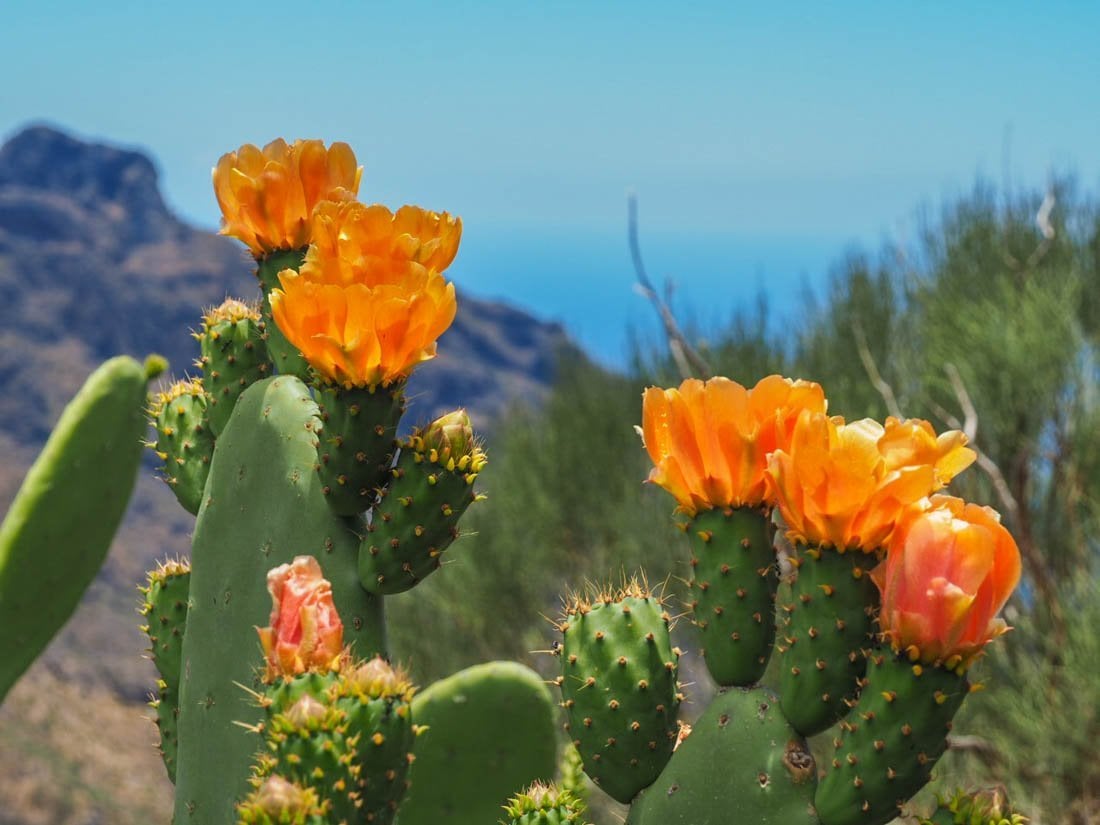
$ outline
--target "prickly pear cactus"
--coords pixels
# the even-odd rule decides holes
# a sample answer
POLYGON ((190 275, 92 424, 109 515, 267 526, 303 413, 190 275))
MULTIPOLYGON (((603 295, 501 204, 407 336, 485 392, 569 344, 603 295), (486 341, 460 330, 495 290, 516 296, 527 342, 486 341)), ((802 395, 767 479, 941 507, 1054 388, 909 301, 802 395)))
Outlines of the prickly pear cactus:
POLYGON ((140 612, 147 622, 142 628, 150 640, 149 654, 160 675, 157 685, 156 696, 150 704, 156 712, 156 722, 160 736, 160 750, 169 777, 174 783, 177 752, 180 672, 182 656, 182 644, 185 631, 190 595, 190 565, 186 561, 165 561, 148 574, 148 584, 142 589, 143 599, 140 612))
POLYGON ((196 514, 201 504, 214 447, 214 437, 209 418, 209 398, 200 379, 189 379, 175 382, 166 390, 156 395, 149 409, 149 416, 155 432, 155 440, 149 443, 163 463, 162 476, 186 511, 196 514))
POLYGON ((558 626, 564 638, 557 651, 561 661, 560 685, 567 717, 566 729, 581 756, 587 774, 605 792, 622 803, 628 802, 659 775, 671 755, 677 736, 676 714, 682 698, 677 680, 678 650, 672 647, 669 630, 670 618, 660 600, 636 580, 622 588, 569 599, 558 626))
POLYGON ((570 791, 560 789, 552 784, 535 783, 522 792, 514 795, 504 807, 506 817, 501 821, 501 825, 584 825, 585 821, 584 813, 585 805, 570 791))
POLYGON ((203 383, 208 399, 210 428, 215 438, 224 429, 238 397, 247 387, 271 374, 272 365, 268 357, 266 324, 261 320, 258 306, 230 298, 203 316, 201 329, 196 335, 200 344, 201 356, 198 363, 203 372, 203 383))
POLYGON ((127 357, 114 358, 99 366, 64 410, 47 443, 26 476, 0 527, 0 700, 66 622, 102 564, 129 500, 141 461, 148 382, 162 372, 167 364, 158 356, 150 356, 143 365, 127 357))

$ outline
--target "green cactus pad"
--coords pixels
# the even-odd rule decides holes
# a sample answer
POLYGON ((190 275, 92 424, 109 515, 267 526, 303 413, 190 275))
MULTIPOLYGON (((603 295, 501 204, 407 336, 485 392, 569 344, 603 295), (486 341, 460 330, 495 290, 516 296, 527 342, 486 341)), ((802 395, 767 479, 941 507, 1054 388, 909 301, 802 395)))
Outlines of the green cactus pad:
POLYGON ((303 262, 307 247, 297 250, 287 250, 273 252, 258 261, 256 275, 260 283, 262 291, 261 314, 267 336, 266 342, 268 354, 277 372, 283 375, 293 375, 304 381, 309 381, 311 373, 309 365, 300 352, 286 337, 273 320, 270 303, 270 291, 280 287, 279 273, 287 269, 298 270, 303 262))
POLYGON ((833 743, 833 763, 817 789, 816 805, 822 825, 881 825, 898 816, 900 806, 928 782, 932 768, 946 748, 946 737, 954 716, 970 689, 965 677, 938 667, 917 665, 888 651, 872 655, 861 697, 853 713, 841 725, 833 743))
POLYGON ((323 424, 318 451, 319 461, 316 466, 322 483, 322 490, 333 512, 345 516, 354 516, 367 510, 375 501, 379 490, 388 480, 396 445, 397 426, 404 411, 404 384, 387 388, 353 389, 325 386, 319 391, 319 402, 323 424))
POLYGON ((314 790, 292 783, 279 775, 272 775, 262 782, 238 808, 238 825, 332 825, 330 803, 322 802, 314 790))
POLYGON ((690 585, 694 624, 699 628, 704 657, 709 671, 717 683, 724 686, 748 686, 761 680, 769 661, 775 637, 775 600, 778 581, 778 562, 772 543, 774 529, 767 513, 758 509, 742 508, 730 510, 712 510, 701 513, 687 526, 693 537, 692 579, 690 585))
POLYGON ((157 698, 150 704, 156 710, 156 723, 161 736, 160 749, 169 778, 174 781, 177 749, 178 700, 183 637, 185 632, 189 599, 190 567, 186 562, 170 561, 161 564, 148 574, 148 584, 142 591, 144 598, 140 611, 147 623, 143 628, 150 640, 150 655, 161 677, 157 686, 157 698))
POLYGON ((263 759, 257 773, 262 777, 276 774, 304 787, 311 787, 322 799, 331 803, 333 815, 338 821, 359 821, 357 816, 363 781, 361 770, 355 759, 355 741, 349 730, 347 715, 342 709, 319 700, 307 693, 303 695, 284 712, 274 714, 263 728, 267 758, 263 759))
POLYGON ((359 564, 361 584, 369 591, 381 594, 392 594, 407 591, 440 566, 442 554, 459 535, 457 524, 466 509, 476 498, 472 483, 486 462, 480 449, 459 456, 458 461, 450 454, 428 446, 418 433, 404 442, 390 481, 374 510, 371 524, 361 546, 359 564))
POLYGON ((413 758, 413 741, 415 737, 410 704, 415 690, 402 672, 394 669, 379 657, 356 667, 345 669, 335 684, 331 694, 335 706, 347 713, 349 734, 357 741, 355 757, 361 771, 362 784, 360 818, 375 825, 390 825, 409 786, 407 777, 413 758))
POLYGON ((504 808, 507 820, 501 820, 501 825, 584 825, 586 819, 583 815, 585 808, 583 801, 567 790, 562 790, 551 784, 535 783, 524 791, 511 798, 504 808))
POLYGON ((764 687, 747 689, 733 688, 717 696, 678 747, 661 776, 633 803, 627 825, 727 825, 732 822, 756 825, 818 825, 812 809, 815 780, 815 764, 803 738, 789 726, 780 711, 776 696, 764 687))
POLYGON ((410 772, 411 788, 398 813, 398 825, 483 825, 499 820, 502 802, 537 780, 551 780, 555 769, 557 736, 555 720, 556 710, 549 690, 536 672, 512 662, 492 662, 465 669, 429 687, 413 699, 413 721, 428 728, 416 741, 416 759, 410 772))
POLYGON ((866 669, 865 651, 873 645, 873 615, 878 606, 878 591, 868 575, 879 559, 878 555, 852 551, 842 553, 831 549, 800 548, 796 561, 797 577, 791 585, 782 589, 780 599, 782 621, 776 647, 780 656, 779 687, 783 712, 796 730, 806 736, 819 733, 847 714, 858 692, 859 682, 866 669))
POLYGON ((258 308, 234 299, 229 299, 204 315, 201 332, 195 334, 200 343, 201 355, 199 363, 203 371, 203 385, 208 395, 210 428, 215 436, 221 433, 241 392, 249 385, 271 375, 272 365, 268 358, 265 325, 261 320, 258 308))
POLYGON ((261 712, 240 684, 258 689, 261 655, 255 629, 268 623, 272 604, 265 581, 269 570, 307 552, 317 557, 333 591, 335 605, 344 625, 344 639, 360 657, 383 651, 385 643, 381 601, 362 590, 356 569, 361 523, 336 517, 325 502, 315 470, 318 412, 307 388, 297 378, 282 376, 257 382, 241 395, 234 413, 221 437, 212 463, 207 494, 197 519, 192 548, 191 606, 184 643, 175 825, 223 825, 232 818, 235 803, 247 792, 251 758, 260 741, 235 723, 255 724, 261 712))
POLYGON ((164 360, 151 356, 145 366, 126 356, 109 360, 94 371, 64 411, 42 451, 27 474, 0 527, 0 701, 68 619, 103 562, 128 503, 142 457, 142 442, 147 424, 145 416, 147 381, 164 369, 164 360))
POLYGON ((177 381, 155 397, 149 411, 150 419, 156 434, 156 440, 150 444, 163 462, 163 478, 173 491, 181 505, 190 513, 196 514, 200 507, 214 448, 214 436, 209 424, 209 403, 201 379, 177 381))
POLYGON ((579 599, 567 606, 561 624, 564 640, 559 652, 562 668, 561 689, 568 720, 567 729, 582 758, 586 773, 601 789, 620 802, 627 802, 656 779, 672 754, 678 728, 676 718, 680 699, 676 677, 679 652, 671 646, 668 617, 659 600, 633 583, 619 593, 600 593, 593 599, 579 599))

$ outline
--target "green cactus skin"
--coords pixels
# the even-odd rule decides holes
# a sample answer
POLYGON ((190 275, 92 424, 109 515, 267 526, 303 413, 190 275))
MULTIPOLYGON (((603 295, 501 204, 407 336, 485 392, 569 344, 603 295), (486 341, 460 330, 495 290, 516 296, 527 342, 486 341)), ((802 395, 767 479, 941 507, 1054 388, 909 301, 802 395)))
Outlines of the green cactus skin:
POLYGON ((284 375, 294 375, 307 383, 310 379, 310 367, 300 352, 286 337, 273 320, 270 303, 270 294, 272 290, 281 286, 278 276, 280 272, 287 269, 298 270, 303 262, 307 248, 296 250, 283 250, 274 252, 257 261, 256 275, 260 283, 262 291, 261 314, 267 336, 267 348, 268 354, 277 372, 284 375))
POLYGON ((570 792, 577 800, 587 804, 589 790, 583 768, 583 760, 575 746, 570 743, 564 747, 559 762, 560 786, 561 790, 570 792))
POLYGON ((799 548, 797 577, 788 590, 784 587, 780 599, 783 618, 777 649, 780 655, 779 690, 783 712, 794 728, 807 737, 819 733, 847 714, 858 692, 859 682, 866 670, 865 652, 874 645, 873 615, 878 606, 878 592, 868 573, 879 561, 878 555, 851 551, 842 553, 829 549, 799 548))
POLYGON ((365 511, 374 503, 379 489, 387 482, 396 446, 397 428, 404 410, 404 384, 385 388, 346 389, 325 385, 319 392, 319 403, 323 424, 318 451, 319 462, 317 466, 324 494, 334 513, 345 516, 353 516, 365 511))
POLYGON ((150 444, 163 462, 163 477, 184 509, 194 515, 200 508, 214 448, 214 436, 209 424, 209 402, 200 379, 177 381, 168 390, 157 395, 150 408, 150 418, 156 434, 156 440, 150 444))
POLYGON ((561 689, 568 720, 566 727, 583 760, 586 774, 605 792, 624 804, 656 779, 672 754, 678 729, 676 719, 680 698, 676 679, 678 652, 671 646, 668 615, 657 599, 634 587, 621 594, 602 594, 591 604, 579 602, 562 623, 564 642, 558 651, 562 665, 561 689))
POLYGON ((822 825, 881 825, 898 816, 900 806, 928 782, 932 768, 946 748, 946 737, 954 716, 970 689, 965 676, 934 666, 917 665, 888 651, 872 655, 861 697, 852 715, 841 724, 839 734, 834 740, 832 767, 821 781, 816 794, 816 805, 822 825))
POLYGON ((661 776, 633 803, 627 825, 727 825, 732 822, 756 825, 818 825, 812 806, 815 781, 815 764, 804 740, 786 723, 774 694, 762 686, 750 689, 732 688, 718 695, 679 745, 661 776))
POLYGON ((147 381, 164 371, 166 364, 160 356, 151 356, 144 365, 126 356, 109 360, 94 371, 64 411, 38 458, 28 472, 0 527, 0 701, 72 614, 102 564, 127 505, 142 458, 142 443, 146 428, 147 381))
POLYGON ((556 709, 550 692, 536 672, 514 662, 492 662, 465 669, 432 685, 414 698, 412 708, 414 723, 428 728, 416 741, 416 759, 410 771, 411 788, 398 813, 397 825, 483 825, 499 820, 502 801, 537 780, 550 781, 556 764, 556 709))
POLYGON ((262 761, 259 773, 264 776, 276 774, 304 787, 311 787, 321 798, 331 804, 334 818, 349 822, 358 821, 358 805, 363 785, 362 771, 355 758, 356 740, 350 732, 347 715, 341 708, 322 702, 306 692, 285 711, 272 714, 264 727, 265 744, 269 752, 268 757, 262 761))
POLYGON ((238 808, 238 825, 334 825, 331 815, 331 804, 321 801, 314 790, 292 783, 279 775, 272 775, 261 783, 238 808))
POLYGON ((524 791, 510 799, 504 807, 507 822, 503 819, 499 825, 585 825, 584 803, 570 791, 560 789, 554 785, 535 783, 524 791))
POLYGON ((457 524, 467 507, 476 500, 472 484, 475 474, 433 463, 407 445, 402 449, 389 484, 375 508, 371 524, 360 548, 359 568, 361 583, 368 591, 380 594, 395 594, 410 589, 439 567, 442 554, 459 535, 457 524))
POLYGON ((759 509, 741 508, 730 510, 711 510, 699 514, 687 528, 693 536, 692 579, 690 583, 695 626, 699 627, 705 661, 713 678, 721 686, 748 686, 761 680, 769 661, 775 637, 775 601, 778 582, 778 562, 773 546, 774 529, 767 513, 759 509))
POLYGON ((165 562, 148 574, 148 585, 142 589, 144 600, 140 611, 147 623, 142 629, 150 639, 150 655, 160 675, 157 685, 157 696, 150 704, 156 712, 156 723, 161 736, 160 750, 169 778, 174 782, 177 751, 178 701, 183 636, 185 632, 189 599, 190 567, 186 562, 165 562))
POLYGON ((254 628, 268 623, 272 603, 265 584, 268 570, 307 552, 316 556, 332 586, 336 608, 343 621, 345 641, 359 657, 385 651, 385 635, 381 601, 360 588, 357 570, 360 522, 336 517, 325 502, 315 470, 318 411, 306 386, 294 377, 284 376, 259 381, 243 393, 215 451, 205 500, 196 523, 192 549, 191 606, 183 648, 175 825, 224 825, 232 820, 235 802, 247 792, 250 763, 259 742, 235 723, 255 724, 260 712, 241 685, 257 687, 259 645, 254 628))
POLYGON ((203 385, 208 394, 209 408, 209 425, 215 437, 221 433, 241 392, 249 385, 271 375, 272 365, 268 358, 265 325, 261 320, 257 309, 234 299, 228 299, 221 305, 204 315, 201 332, 196 334, 200 344, 201 356, 199 363, 203 371, 203 385))

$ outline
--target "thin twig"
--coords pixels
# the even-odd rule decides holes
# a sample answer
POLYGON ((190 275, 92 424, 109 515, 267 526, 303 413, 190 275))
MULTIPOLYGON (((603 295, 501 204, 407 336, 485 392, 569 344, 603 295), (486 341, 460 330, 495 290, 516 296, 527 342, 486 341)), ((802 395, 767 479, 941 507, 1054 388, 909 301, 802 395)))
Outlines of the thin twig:
POLYGON ((861 324, 858 320, 852 323, 852 331, 856 341, 858 354, 871 382, 882 398, 890 415, 900 419, 904 418, 895 395, 891 386, 882 376, 878 369, 873 356, 869 348, 866 337, 861 324))
POLYGON ((648 276, 642 259, 638 235, 637 197, 632 191, 628 196, 628 238, 639 290, 652 304, 662 323, 668 342, 669 349, 680 373, 683 378, 711 376, 712 371, 708 363, 690 344, 679 327, 667 302, 661 298, 648 276))

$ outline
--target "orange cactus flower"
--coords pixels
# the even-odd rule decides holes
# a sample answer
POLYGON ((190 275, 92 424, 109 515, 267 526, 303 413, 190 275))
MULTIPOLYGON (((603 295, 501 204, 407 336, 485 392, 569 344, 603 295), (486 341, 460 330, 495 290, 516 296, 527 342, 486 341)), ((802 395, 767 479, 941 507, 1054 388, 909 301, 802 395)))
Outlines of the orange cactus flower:
POLYGON ((882 594, 881 628, 896 650, 907 651, 911 659, 943 664, 951 669, 967 667, 989 641, 1009 629, 998 614, 1020 580, 1021 562, 1017 545, 994 510, 940 494, 921 506, 910 507, 898 522, 886 559, 872 574, 882 594))
POLYGON ((439 272, 454 260, 461 233, 460 220, 408 206, 395 213, 380 205, 367 206, 357 202, 320 203, 313 216, 313 242, 299 271, 285 270, 279 275, 282 288, 271 291, 272 314, 276 324, 324 380, 350 388, 386 386, 406 378, 417 364, 436 356, 436 341, 454 320, 456 309, 455 289, 439 272))
POLYGON ((938 490, 974 460, 974 452, 965 447, 965 435, 953 431, 937 437, 927 421, 888 419, 885 427, 869 419, 845 424, 842 419, 809 412, 797 420, 787 449, 777 449, 769 459, 768 482, 793 540, 818 545, 874 551, 885 545, 902 510, 938 490))
POLYGON ((349 388, 387 386, 406 378, 418 364, 435 356, 437 339, 452 324, 456 311, 455 288, 438 273, 422 270, 400 284, 387 284, 372 288, 360 283, 346 286, 316 282, 287 270, 280 274, 282 288, 271 291, 272 316, 281 330, 325 381, 349 388))
POLYGON ((705 382, 695 379, 685 380, 678 389, 647 388, 643 397, 643 442, 655 466, 647 480, 669 491, 679 503, 679 509, 689 515, 715 507, 756 506, 775 503, 767 494, 765 475, 768 454, 788 440, 793 423, 804 409, 823 413, 826 405, 823 389, 815 383, 768 376, 750 390, 726 378, 717 377, 705 382))
POLYGON ((371 287, 400 283, 412 274, 425 270, 442 272, 450 265, 457 253, 462 227, 460 220, 445 213, 436 213, 413 206, 403 206, 395 214, 383 205, 365 205, 357 201, 333 201, 320 204, 313 215, 310 247, 301 268, 302 275, 314 281, 345 285, 360 283, 371 287))
POLYGON ((310 670, 330 670, 339 660, 343 647, 343 625, 333 603, 331 584, 324 578, 318 561, 313 556, 298 556, 290 563, 270 570, 266 584, 274 602, 269 627, 257 629, 267 661, 266 681, 271 682, 280 676, 292 677, 310 670))
POLYGON ((250 143, 222 156, 213 170, 214 189, 224 219, 221 233, 235 237, 245 243, 257 259, 277 250, 301 249, 310 243, 311 216, 315 206, 321 201, 353 199, 357 194, 362 172, 350 147, 344 143, 334 143, 326 149, 321 140, 299 140, 290 145, 280 138, 268 144, 261 150, 250 143))

